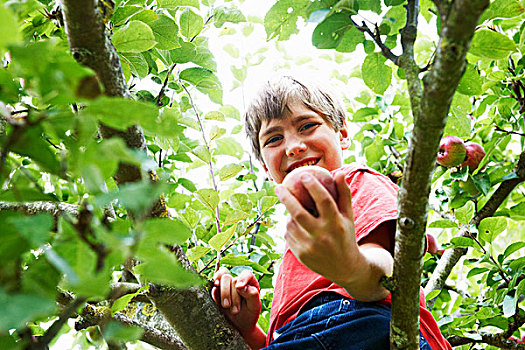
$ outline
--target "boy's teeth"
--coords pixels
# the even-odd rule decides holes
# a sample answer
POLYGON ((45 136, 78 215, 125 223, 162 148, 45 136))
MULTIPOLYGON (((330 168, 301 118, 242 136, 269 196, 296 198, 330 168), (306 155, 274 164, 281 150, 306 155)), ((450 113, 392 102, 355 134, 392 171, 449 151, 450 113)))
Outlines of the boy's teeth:
POLYGON ((294 167, 292 170, 293 170, 300 167, 314 165, 316 162, 316 160, 312 160, 307 162, 306 162, 294 167))

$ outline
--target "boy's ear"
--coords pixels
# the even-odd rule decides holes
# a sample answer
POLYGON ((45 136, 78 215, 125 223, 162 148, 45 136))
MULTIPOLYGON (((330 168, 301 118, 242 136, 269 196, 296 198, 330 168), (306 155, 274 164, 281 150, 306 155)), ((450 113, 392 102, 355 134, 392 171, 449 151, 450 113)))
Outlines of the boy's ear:
POLYGON ((267 167, 263 162, 262 165, 268 177, 272 182, 273 180, 273 179, 270 174, 267 167))
POLYGON ((341 147, 342 150, 345 150, 349 148, 351 144, 351 141, 349 137, 348 129, 346 123, 346 121, 343 121, 343 125, 339 131, 341 147))

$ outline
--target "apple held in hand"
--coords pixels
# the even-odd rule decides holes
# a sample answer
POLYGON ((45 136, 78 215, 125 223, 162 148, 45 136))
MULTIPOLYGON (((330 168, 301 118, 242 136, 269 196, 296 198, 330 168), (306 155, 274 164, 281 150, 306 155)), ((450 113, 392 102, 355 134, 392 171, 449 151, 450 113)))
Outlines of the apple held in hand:
POLYGON ((464 161, 467 154, 467 151, 463 140, 458 137, 454 136, 446 136, 441 139, 439 150, 437 156, 437 163, 445 167, 452 167, 456 166, 460 164, 464 161))
POLYGON ((466 151, 466 158, 461 164, 462 167, 469 166, 469 171, 472 171, 476 169, 486 154, 483 147, 477 143, 471 142, 465 143, 466 151))
POLYGON ((315 203, 308 191, 304 186, 301 177, 303 174, 307 173, 316 178, 328 191, 337 202, 338 195, 336 186, 333 178, 329 171, 319 166, 304 166, 295 169, 286 176, 282 184, 294 195, 303 206, 306 209, 315 216, 318 215, 315 203))

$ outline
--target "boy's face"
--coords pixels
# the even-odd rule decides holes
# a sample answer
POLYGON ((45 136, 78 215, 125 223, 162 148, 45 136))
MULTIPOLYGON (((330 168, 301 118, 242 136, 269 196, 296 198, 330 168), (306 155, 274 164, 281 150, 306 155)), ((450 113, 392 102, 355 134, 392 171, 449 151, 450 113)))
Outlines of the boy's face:
POLYGON ((289 109, 282 119, 274 119, 267 121, 263 121, 259 135, 259 142, 265 170, 273 180, 280 184, 288 173, 298 167, 308 165, 317 165, 331 171, 342 166, 342 150, 348 148, 349 144, 348 132, 345 124, 337 133, 331 124, 318 114, 299 102, 288 103, 289 109))

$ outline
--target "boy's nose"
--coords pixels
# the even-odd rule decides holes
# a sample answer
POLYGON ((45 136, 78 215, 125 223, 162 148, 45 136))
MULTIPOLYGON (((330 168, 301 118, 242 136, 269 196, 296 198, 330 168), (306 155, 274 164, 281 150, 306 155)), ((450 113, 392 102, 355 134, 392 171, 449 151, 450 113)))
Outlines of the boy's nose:
POLYGON ((301 153, 302 153, 306 150, 306 146, 305 143, 300 140, 292 140, 288 143, 286 151, 287 156, 292 157, 296 156, 301 153))

